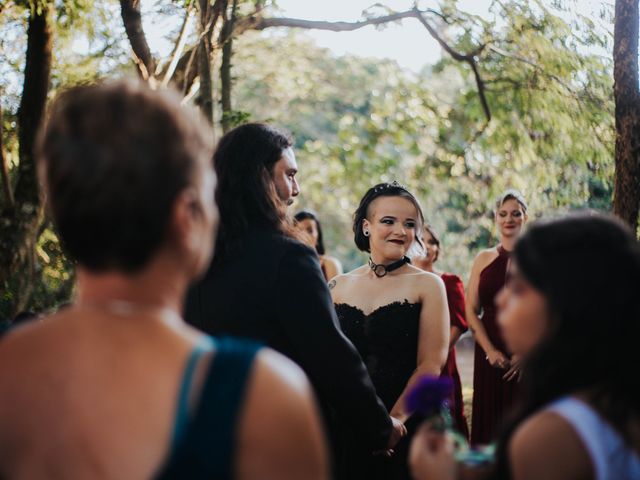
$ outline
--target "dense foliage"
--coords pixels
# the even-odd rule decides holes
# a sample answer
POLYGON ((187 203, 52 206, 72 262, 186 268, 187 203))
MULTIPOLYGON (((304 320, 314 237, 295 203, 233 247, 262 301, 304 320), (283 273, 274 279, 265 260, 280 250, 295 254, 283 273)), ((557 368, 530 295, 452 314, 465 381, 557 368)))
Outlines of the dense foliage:
MULTIPOLYGON (((275 122, 295 133, 302 193, 294 208, 313 208, 322 220, 329 252, 352 268, 364 259, 352 244, 350 229, 351 215, 362 193, 380 180, 398 180, 417 193, 423 203, 426 215, 443 237, 444 250, 439 267, 466 276, 474 253, 494 242, 491 213, 493 199, 506 187, 520 188, 529 200, 533 217, 577 207, 611 208, 614 140, 612 78, 609 38, 610 12, 605 7, 596 21, 577 15, 561 2, 494 1, 488 16, 481 18, 460 12, 452 0, 440 4, 449 43, 458 52, 470 52, 483 45, 476 58, 492 117, 488 123, 478 95, 478 87, 471 66, 444 53, 441 61, 417 73, 401 69, 395 62, 335 55, 317 46, 299 29, 246 30, 233 40, 233 120, 238 123, 247 119, 275 122)), ((134 72, 116 2, 75 1, 56 1, 54 58, 51 95, 67 85, 134 72)), ((4 115, 2 143, 11 178, 18 166, 16 118, 19 103, 28 7, 23 1, 6 5, 0 17, 0 102, 4 115)), ((40 310, 65 302, 72 291, 73 267, 64 258, 52 228, 45 218, 36 247, 35 288, 28 307, 40 310)), ((178 26, 185 8, 184 2, 157 2, 144 15, 178 26)), ((11 312, 13 290, 9 284, 0 305, 3 317, 11 312)), ((171 42, 177 38, 177 26, 166 33, 171 42)), ((254 6, 257 2, 240 2, 241 6, 254 6)))

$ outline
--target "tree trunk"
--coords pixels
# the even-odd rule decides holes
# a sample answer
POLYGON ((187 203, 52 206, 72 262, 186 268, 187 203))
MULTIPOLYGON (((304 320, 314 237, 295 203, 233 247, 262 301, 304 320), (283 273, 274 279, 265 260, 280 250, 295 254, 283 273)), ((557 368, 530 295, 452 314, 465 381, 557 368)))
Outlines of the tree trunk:
POLYGON ((208 0, 200 0, 199 4, 200 10, 200 40, 197 53, 197 62, 200 81, 199 96, 199 106, 206 119, 213 124, 213 88, 211 70, 211 45, 209 32, 213 27, 210 23, 212 20, 212 11, 208 0))
POLYGON ((233 35, 234 25, 236 18, 237 1, 234 0, 230 17, 227 18, 226 11, 223 18, 223 25, 221 31, 222 57, 220 71, 221 85, 222 128, 224 133, 228 132, 232 126, 232 109, 231 92, 232 88, 231 65, 231 61, 233 53, 233 35))
POLYGON ((616 128, 615 163, 614 213, 630 225, 635 233, 637 230, 640 205, 640 135, 639 130, 640 124, 638 72, 638 39, 639 11, 638 0, 616 0, 615 7, 614 45, 613 53, 614 65, 615 124, 616 128))
POLYGON ((42 216, 42 196, 38 182, 34 154, 34 145, 37 132, 43 118, 49 85, 52 56, 51 3, 46 3, 39 14, 35 8, 31 10, 28 26, 28 36, 23 89, 18 115, 19 143, 19 164, 14 195, 14 207, 5 206, 0 214, 0 296, 3 313, 11 316, 24 307, 30 296, 33 283, 34 249, 38 229, 42 216))
MULTIPOLYGON (((231 98, 231 68, 232 46, 232 39, 228 38, 225 42, 222 49, 222 57, 220 69, 221 89, 222 127, 223 133, 227 133, 230 129, 231 125, 231 119, 230 117, 232 109, 231 98)), ((227 22, 226 21, 222 31, 228 31, 227 22)))
POLYGON ((142 18, 140 8, 140 0, 120 0, 121 9, 121 13, 126 33, 133 51, 139 74, 145 81, 152 81, 155 74, 155 62, 151 54, 142 25, 142 18))

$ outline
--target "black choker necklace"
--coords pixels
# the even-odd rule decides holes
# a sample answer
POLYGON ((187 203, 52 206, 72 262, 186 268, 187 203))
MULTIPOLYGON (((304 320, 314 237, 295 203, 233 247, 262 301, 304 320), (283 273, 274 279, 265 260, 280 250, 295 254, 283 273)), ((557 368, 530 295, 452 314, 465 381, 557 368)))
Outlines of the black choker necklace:
POLYGON ((388 265, 381 264, 377 264, 372 261, 371 257, 369 257, 369 266, 374 273, 378 278, 384 277, 388 273, 396 270, 401 267, 405 264, 411 262, 410 258, 404 255, 403 258, 388 265))

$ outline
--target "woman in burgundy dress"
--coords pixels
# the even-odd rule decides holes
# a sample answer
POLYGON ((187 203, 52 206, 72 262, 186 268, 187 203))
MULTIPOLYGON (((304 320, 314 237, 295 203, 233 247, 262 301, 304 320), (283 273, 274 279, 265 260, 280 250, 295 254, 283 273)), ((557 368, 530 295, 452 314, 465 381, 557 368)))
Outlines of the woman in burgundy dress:
POLYGON ((440 251, 440 240, 436 232, 431 225, 424 225, 423 239, 425 247, 426 256, 414 258, 414 265, 426 271, 440 275, 445 285, 447 297, 450 321, 449 353, 445 364, 442 370, 442 376, 449 376, 453 381, 454 387, 450 401, 450 411, 455 428, 468 439, 470 434, 464 410, 461 381, 457 367, 455 345, 462 334, 467 331, 468 327, 465 317, 465 307, 464 288, 462 280, 455 274, 440 272, 434 269, 434 264, 438 259, 440 251))
POLYGON ((474 369, 471 444, 486 444, 494 440, 499 425, 514 401, 517 389, 518 362, 507 349, 496 322, 496 309, 494 301, 496 295, 504 285, 510 255, 527 219, 527 206, 523 197, 518 191, 510 190, 502 195, 496 204, 495 222, 500 236, 500 242, 498 246, 481 251, 474 260, 468 285, 466 301, 466 318, 476 341, 474 357, 474 369))

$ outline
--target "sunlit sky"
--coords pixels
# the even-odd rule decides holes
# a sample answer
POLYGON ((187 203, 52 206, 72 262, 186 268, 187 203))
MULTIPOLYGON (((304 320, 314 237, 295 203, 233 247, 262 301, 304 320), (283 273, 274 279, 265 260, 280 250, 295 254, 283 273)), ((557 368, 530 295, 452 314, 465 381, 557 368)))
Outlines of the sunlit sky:
MULTIPOLYGON (((370 26, 349 32, 337 32, 317 30, 304 30, 304 34, 314 39, 319 46, 327 48, 337 55, 348 54, 365 57, 395 59, 401 66, 417 72, 426 64, 434 64, 441 57, 441 48, 416 19, 409 18, 397 23, 391 23, 380 29, 370 26)), ((356 21, 363 19, 363 11, 375 4, 376 0, 276 0, 281 11, 273 15, 313 20, 342 21, 356 21)), ((175 28, 175 25, 152 21, 150 16, 142 16, 152 50, 168 54, 173 46, 164 36, 168 28, 175 28)), ((458 0, 458 5, 461 10, 488 19, 491 15, 489 11, 491 0, 458 0)), ((563 0, 567 6, 593 18, 603 0, 563 0)), ((413 0, 377 0, 395 11, 401 11, 412 8, 413 0)), ((143 10, 153 4, 153 0, 142 0, 143 10)), ((432 6, 437 2, 423 2, 419 7, 432 6)), ((274 35, 274 29, 267 29, 262 35, 274 35)), ((384 10, 376 9, 376 15, 384 15, 384 10)))
MULTIPOLYGON (((424 65, 436 62, 441 57, 441 48, 416 19, 410 18, 389 25, 380 31, 370 25, 351 32, 336 32, 316 30, 305 30, 306 34, 314 39, 318 45, 328 48, 338 55, 349 54, 368 57, 394 59, 402 66, 418 72, 424 65)), ((376 3, 376 0, 276 0, 283 16, 314 20, 343 21, 354 21, 362 19, 362 12, 376 3)), ((458 5, 461 10, 485 18, 490 18, 490 0, 458 0, 458 5)), ((597 0, 568 0, 564 2, 567 6, 592 17, 601 2, 597 0)), ((377 1, 396 11, 411 9, 414 1, 400 0, 377 1)), ((421 9, 432 5, 437 2, 421 2, 421 9)))
MULTIPOLYGON (((401 66, 417 71, 426 64, 434 63, 440 58, 441 50, 437 43, 416 19, 410 18, 389 25, 382 29, 369 26, 350 32, 336 32, 316 30, 307 30, 306 34, 314 39, 319 46, 328 48, 338 55, 349 54, 367 57, 395 59, 401 66)), ((277 0, 283 16, 315 20, 340 21, 354 21, 362 19, 362 12, 375 3, 375 0, 325 0, 319 1, 297 0, 277 0)), ((490 2, 486 0, 464 0, 459 2, 460 7, 470 13, 485 16, 490 2)), ((404 0, 392 0, 380 2, 396 11, 411 9, 413 2, 404 0)))

